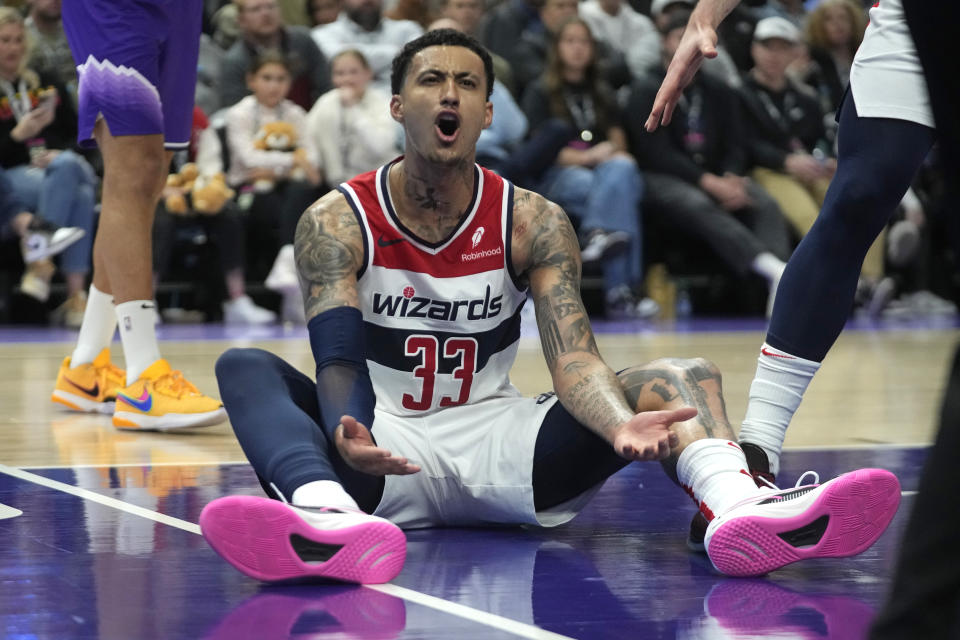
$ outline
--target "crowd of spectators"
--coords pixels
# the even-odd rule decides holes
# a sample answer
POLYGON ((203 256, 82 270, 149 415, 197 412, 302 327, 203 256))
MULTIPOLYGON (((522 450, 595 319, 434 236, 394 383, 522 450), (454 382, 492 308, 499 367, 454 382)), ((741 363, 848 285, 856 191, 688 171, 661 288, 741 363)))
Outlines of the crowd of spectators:
MULTIPOLYGON (((323 191, 403 154, 402 130, 389 114, 391 60, 403 45, 428 29, 455 28, 475 36, 492 52, 497 80, 493 89, 494 121, 478 140, 477 162, 563 205, 580 234, 587 283, 601 294, 590 310, 611 319, 644 319, 672 313, 673 296, 664 296, 661 266, 655 293, 647 278, 651 264, 666 264, 671 286, 717 285, 761 292, 750 313, 771 302, 784 264, 817 215, 835 168, 835 114, 842 103, 852 61, 866 25, 866 6, 856 0, 755 0, 736 9, 720 35, 719 54, 687 90, 670 125, 650 135, 641 127, 695 0, 206 0, 196 92, 193 143, 175 156, 154 228, 154 277, 159 291, 177 269, 183 241, 206 245, 217 258, 191 276, 213 286, 220 299, 213 316, 233 325, 304 321, 291 245, 298 216, 323 191)), ((97 214, 101 161, 96 151, 76 147, 76 73, 60 21, 60 0, 20 0, 0 9, 0 198, 9 212, 0 221, 0 243, 9 248, 20 239, 23 258, 0 260, 0 298, 0 321, 18 296, 44 307, 53 322, 75 327, 82 318, 97 214), (27 261, 29 228, 70 238, 69 246, 27 261)), ((891 297, 891 282, 908 289, 935 288, 952 298, 955 286, 928 275, 954 259, 936 241, 937 216, 951 207, 938 200, 935 153, 885 233, 871 250, 862 273, 862 303, 877 313, 891 297)))

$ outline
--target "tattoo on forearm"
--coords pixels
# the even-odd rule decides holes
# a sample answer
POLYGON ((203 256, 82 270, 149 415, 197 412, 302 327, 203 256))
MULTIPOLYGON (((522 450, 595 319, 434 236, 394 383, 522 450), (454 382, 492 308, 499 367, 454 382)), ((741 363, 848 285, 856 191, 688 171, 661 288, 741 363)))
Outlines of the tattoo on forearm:
POLYGON ((548 297, 540 297, 535 302, 535 311, 538 322, 542 349, 547 364, 551 371, 563 349, 563 342, 557 320, 550 305, 548 297))

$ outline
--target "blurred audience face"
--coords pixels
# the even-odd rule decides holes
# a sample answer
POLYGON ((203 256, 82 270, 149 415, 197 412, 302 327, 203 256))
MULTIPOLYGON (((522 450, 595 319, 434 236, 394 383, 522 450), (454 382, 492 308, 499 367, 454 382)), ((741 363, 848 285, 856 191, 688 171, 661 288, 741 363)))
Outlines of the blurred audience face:
POLYGON ((825 9, 824 22, 824 28, 827 40, 832 47, 840 47, 849 44, 853 34, 853 26, 848 11, 841 6, 830 6, 825 9))
POLYGON ((46 21, 56 21, 61 19, 61 0, 32 0, 29 2, 30 10, 30 15, 36 19, 40 19, 46 21))
POLYGON ((367 31, 373 31, 380 23, 382 11, 382 4, 381 0, 344 0, 343 10, 347 17, 367 31))
POLYGON ((426 31, 433 31, 441 29, 451 29, 456 31, 463 32, 464 30, 460 23, 453 19, 444 17, 436 20, 429 24, 426 31))
POLYGON ((470 34, 475 33, 483 16, 484 6, 482 0, 448 0, 445 5, 442 12, 442 16, 456 21, 460 26, 460 30, 470 34))
POLYGON ((761 41, 755 41, 752 45, 751 51, 755 67, 762 75, 774 80, 782 80, 786 75, 786 71, 789 66, 796 58, 799 52, 798 46, 791 42, 780 38, 771 38, 761 41))
POLYGON ((565 23, 558 35, 557 46, 557 53, 563 70, 579 73, 585 71, 592 61, 593 55, 593 42, 588 27, 580 21, 565 23))
POLYGON ((598 4, 603 11, 612 16, 617 15, 619 12, 622 5, 622 0, 598 0, 598 4))
POLYGON ((565 21, 577 15, 577 0, 545 0, 540 10, 540 16, 544 25, 550 33, 556 34, 558 29, 562 26, 565 21))
POLYGON ((372 79, 372 71, 364 61, 354 53, 346 52, 335 56, 331 66, 331 79, 334 86, 338 89, 346 89, 361 97, 372 79))
POLYGON ((5 22, 0 25, 0 75, 9 80, 16 78, 20 73, 26 50, 26 43, 23 25, 17 22, 5 22))
POLYGON ((670 30, 663 35, 662 51, 665 64, 668 64, 672 59, 678 47, 684 31, 683 27, 679 27, 670 30))
POLYGON ((260 104, 273 109, 281 103, 289 91, 291 84, 291 77, 289 71, 281 64, 274 62, 269 62, 260 66, 254 73, 247 76, 247 86, 260 104))
POLYGON ((327 24, 336 21, 341 9, 340 0, 312 0, 309 5, 310 17, 315 26, 327 24))
POLYGON ((277 0, 240 0, 238 4, 238 25, 245 35, 254 39, 263 38, 270 38, 279 32, 282 26, 282 18, 277 0))

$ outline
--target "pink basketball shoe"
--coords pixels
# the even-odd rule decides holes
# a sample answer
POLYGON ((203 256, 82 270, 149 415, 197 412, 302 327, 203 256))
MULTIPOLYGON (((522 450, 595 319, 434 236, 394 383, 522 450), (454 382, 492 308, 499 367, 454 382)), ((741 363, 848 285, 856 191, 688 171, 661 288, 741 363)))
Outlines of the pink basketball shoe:
POLYGON ((362 584, 384 583, 393 579, 403 567, 406 550, 406 537, 397 526, 385 519, 338 507, 315 508, 291 506, 275 500, 250 496, 230 496, 211 501, 200 514, 200 527, 204 537, 217 553, 244 574, 262 581, 271 582, 311 578, 324 578, 362 584))
POLYGON ((729 576, 758 576, 800 560, 812 558, 853 556, 869 548, 886 529, 897 510, 900 498, 900 485, 893 473, 880 469, 862 469, 842 475, 823 484, 813 484, 759 495, 739 503, 711 521, 706 532, 705 545, 710 560, 719 571, 729 576))

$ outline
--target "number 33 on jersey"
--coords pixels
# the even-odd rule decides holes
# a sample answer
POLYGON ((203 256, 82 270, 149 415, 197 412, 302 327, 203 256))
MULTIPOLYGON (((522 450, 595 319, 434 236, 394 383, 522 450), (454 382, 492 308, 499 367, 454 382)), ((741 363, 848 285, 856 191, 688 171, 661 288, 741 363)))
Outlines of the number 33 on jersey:
POLYGON ((446 239, 433 244, 418 237, 401 223, 392 205, 387 183, 388 165, 339 186, 353 209, 363 230, 365 262, 358 275, 357 286, 367 339, 367 360, 379 410, 398 415, 436 412, 446 407, 478 402, 488 398, 519 395, 507 377, 516 355, 520 331, 520 309, 527 296, 512 270, 510 254, 513 186, 495 174, 477 166, 475 170, 475 192, 466 217, 446 239))

